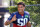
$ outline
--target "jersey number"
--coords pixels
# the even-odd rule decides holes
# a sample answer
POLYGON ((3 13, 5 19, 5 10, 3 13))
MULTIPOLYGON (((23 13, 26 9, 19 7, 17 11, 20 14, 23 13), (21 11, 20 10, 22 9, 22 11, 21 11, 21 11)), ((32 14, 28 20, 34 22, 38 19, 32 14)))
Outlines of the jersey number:
POLYGON ((27 23, 28 19, 27 18, 21 19, 23 18, 17 20, 18 24, 18 25, 23 26, 27 23))

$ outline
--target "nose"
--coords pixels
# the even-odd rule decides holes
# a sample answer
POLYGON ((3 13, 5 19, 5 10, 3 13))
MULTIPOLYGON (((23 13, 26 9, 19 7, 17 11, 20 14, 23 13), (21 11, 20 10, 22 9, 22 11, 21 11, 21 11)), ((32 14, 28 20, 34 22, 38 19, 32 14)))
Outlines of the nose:
POLYGON ((20 7, 19 9, 21 9, 20 7))

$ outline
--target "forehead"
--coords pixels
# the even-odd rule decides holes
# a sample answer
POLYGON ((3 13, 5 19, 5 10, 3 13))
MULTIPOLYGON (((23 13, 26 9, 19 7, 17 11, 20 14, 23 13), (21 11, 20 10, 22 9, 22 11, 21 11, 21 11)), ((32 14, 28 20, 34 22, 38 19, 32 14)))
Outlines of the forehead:
POLYGON ((18 7, 23 7, 23 5, 18 5, 18 7))

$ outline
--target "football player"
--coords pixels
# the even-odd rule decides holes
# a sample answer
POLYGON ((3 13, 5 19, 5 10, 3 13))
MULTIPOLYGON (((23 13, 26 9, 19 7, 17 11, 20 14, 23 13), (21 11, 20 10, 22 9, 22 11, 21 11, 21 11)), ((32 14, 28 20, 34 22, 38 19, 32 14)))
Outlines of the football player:
POLYGON ((11 15, 5 23, 5 25, 10 25, 8 24, 13 23, 13 27, 31 27, 31 26, 30 22, 29 24, 30 18, 29 12, 23 10, 25 10, 25 4, 23 2, 19 2, 17 5, 18 11, 11 14, 11 15))

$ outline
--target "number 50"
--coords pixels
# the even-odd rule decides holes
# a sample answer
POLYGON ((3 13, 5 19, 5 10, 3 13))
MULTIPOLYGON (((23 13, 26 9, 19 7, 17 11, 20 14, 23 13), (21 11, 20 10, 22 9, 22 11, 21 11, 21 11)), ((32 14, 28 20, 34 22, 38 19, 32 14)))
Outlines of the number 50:
POLYGON ((23 18, 17 20, 18 24, 16 25, 23 26, 28 22, 28 19, 27 18, 21 19, 23 18))

